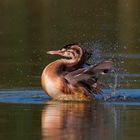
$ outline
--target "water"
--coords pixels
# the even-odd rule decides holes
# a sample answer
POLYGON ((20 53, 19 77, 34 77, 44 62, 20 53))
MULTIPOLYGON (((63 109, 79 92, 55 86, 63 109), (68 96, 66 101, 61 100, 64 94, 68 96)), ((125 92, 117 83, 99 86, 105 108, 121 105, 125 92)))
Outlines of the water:
MULTIPOLYGON (((6 0, 0 2, 0 82, 0 139, 26 140, 44 140, 48 139, 53 140, 57 139, 60 140, 67 139, 78 140, 88 140, 92 139, 99 140, 139 140, 140 136, 140 70, 140 36, 140 17, 139 0, 129 0, 97 1, 93 0, 83 1, 65 0, 57 1, 44 0, 36 1, 31 0, 27 1, 23 0, 21 1, 15 0, 11 2, 10 0, 6 0), (112 92, 104 88, 104 92, 102 96, 98 98, 97 103, 55 102, 51 101, 49 97, 44 92, 41 87, 40 80, 40 76, 44 67, 51 62, 59 58, 55 56, 46 55, 46 51, 60 48, 64 45, 75 42, 80 42, 87 48, 92 50, 94 59, 90 60, 90 64, 103 59, 112 59, 115 63, 118 78, 116 94, 106 100, 102 100, 102 97, 105 97, 112 92)), ((112 87, 114 83, 113 72, 111 75, 111 79, 106 79, 112 87)))
MULTIPOLYGON (((29 90, 25 89, 19 90, 5 89, 7 90, 2 89, 4 90, 0 90, 0 103, 4 103, 9 104, 9 103, 20 104, 45 104, 49 101, 52 99, 47 95, 46 94, 43 90, 37 90, 39 89, 33 90, 29 90)), ((117 103, 121 104, 125 103, 125 104, 129 103, 136 104, 134 103, 140 104, 139 102, 140 100, 140 89, 118 89, 120 90, 116 90, 115 94, 113 94, 110 98, 106 98, 111 92, 111 90, 103 90, 103 92, 102 94, 97 96, 97 102, 100 102, 106 104, 110 103, 112 104, 117 103)))
MULTIPOLYGON (((117 140, 130 140, 134 139, 137 140, 140 136, 139 132, 140 128, 140 89, 120 89, 116 95, 110 99, 106 101, 100 101, 100 99, 97 103, 75 102, 63 102, 51 101, 49 97, 41 90, 1 90, 0 93, 0 130, 1 134, 0 139, 28 139, 36 139, 49 140, 60 139, 86 140, 93 139, 98 140, 102 139, 117 140)), ((108 90, 104 90, 104 96, 108 95, 108 90)))
MULTIPOLYGON (((1 91, 1 95, 8 97, 2 100, 6 103, 0 103, 0 133, 1 131, 0 139, 28 139, 37 139, 48 140, 61 139, 86 140, 93 139, 98 140, 102 139, 117 140, 131 140, 133 139, 138 140, 140 136, 139 132, 140 128, 140 101, 131 102, 133 101, 127 102, 129 101, 119 102, 112 102, 108 101, 108 102, 93 103, 89 103, 65 102, 60 102, 52 101, 47 98, 42 90, 38 90, 38 92, 33 90, 24 91, 20 90, 21 91, 11 91, 13 92, 7 91, 1 91), (12 94, 11 96, 7 94, 12 94), (24 100, 27 99, 27 102, 24 100)), ((127 93, 132 94, 132 91, 127 90, 127 93)), ((140 91, 139 90, 135 90, 135 93, 140 91)), ((123 89, 122 92, 126 92, 123 89)))

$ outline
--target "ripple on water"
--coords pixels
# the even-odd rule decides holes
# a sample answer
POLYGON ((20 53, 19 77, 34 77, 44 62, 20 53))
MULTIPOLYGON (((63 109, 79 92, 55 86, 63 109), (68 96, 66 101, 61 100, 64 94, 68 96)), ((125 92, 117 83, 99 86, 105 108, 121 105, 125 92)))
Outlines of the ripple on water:
POLYGON ((41 104, 49 100, 50 99, 45 93, 43 90, 0 90, 0 102, 3 103, 21 103, 30 104, 28 103, 35 104, 41 104))
MULTIPOLYGON (((115 91, 117 92, 105 101, 107 102, 105 103, 110 104, 128 104, 133 105, 131 104, 135 105, 138 104, 136 105, 140 105, 140 89, 120 89, 115 91)), ((106 92, 105 91, 103 95, 104 95, 105 98, 108 94, 106 94, 110 92, 107 91, 106 92)))
MULTIPOLYGON (((44 91, 42 90, 0 90, 0 102, 3 103, 16 103, 33 104, 43 104, 50 100, 50 97, 46 95, 44 91)), ((115 91, 117 92, 110 98, 103 103, 112 104, 130 104, 136 104, 140 105, 140 89, 120 89, 115 91)), ((106 97, 112 91, 108 90, 104 90, 103 96, 106 97)), ((99 95, 100 96, 101 98, 101 95, 99 95)))

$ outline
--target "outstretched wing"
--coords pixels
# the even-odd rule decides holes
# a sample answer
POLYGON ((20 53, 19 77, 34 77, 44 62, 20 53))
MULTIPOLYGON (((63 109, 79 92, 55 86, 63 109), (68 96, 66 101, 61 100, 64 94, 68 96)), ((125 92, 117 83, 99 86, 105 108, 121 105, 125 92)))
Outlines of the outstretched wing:
POLYGON ((84 85, 89 89, 94 91, 97 87, 97 89, 102 89, 99 87, 103 84, 99 82, 98 83, 98 78, 96 77, 97 73, 101 74, 105 74, 106 73, 112 68, 113 64, 113 62, 111 61, 103 61, 99 63, 98 64, 83 68, 73 71, 65 75, 65 79, 71 84, 74 85, 78 83, 80 83, 84 85))
POLYGON ((104 74, 106 73, 112 68, 113 64, 113 62, 111 61, 103 61, 99 63, 98 64, 83 68, 81 68, 77 70, 71 72, 65 75, 65 79, 66 79, 72 84, 74 84, 82 80, 87 80, 91 78, 96 77, 94 76, 98 73, 100 74, 104 74))

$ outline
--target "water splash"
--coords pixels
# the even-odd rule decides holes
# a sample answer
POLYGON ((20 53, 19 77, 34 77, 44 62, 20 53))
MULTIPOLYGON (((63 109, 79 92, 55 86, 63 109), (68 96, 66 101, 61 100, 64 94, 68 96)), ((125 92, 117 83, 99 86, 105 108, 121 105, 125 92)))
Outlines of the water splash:
POLYGON ((113 70, 112 72, 114 73, 114 83, 111 83, 109 86, 111 90, 111 94, 108 95, 103 98, 104 100, 105 101, 112 98, 114 96, 115 96, 118 85, 118 73, 115 73, 117 72, 113 70))
POLYGON ((113 83, 111 87, 110 87, 112 90, 112 95, 115 95, 118 84, 118 73, 116 73, 113 69, 114 77, 114 85, 113 83))
POLYGON ((92 51, 92 54, 90 58, 87 63, 93 65, 100 62, 104 60, 112 60, 114 63, 114 67, 112 71, 101 79, 104 83, 105 80, 105 83, 109 83, 108 86, 109 89, 111 90, 109 95, 108 95, 103 99, 107 100, 111 98, 117 94, 116 90, 118 89, 116 88, 123 88, 123 85, 120 83, 123 81, 128 82, 130 82, 125 79, 127 77, 124 75, 120 75, 120 73, 124 73, 129 75, 128 69, 124 67, 124 64, 128 58, 134 57, 140 57, 140 55, 139 54, 135 55, 137 56, 129 54, 123 54, 118 52, 121 51, 126 52, 127 46, 125 45, 123 46, 118 43, 114 43, 105 41, 95 41, 91 42, 85 43, 81 46, 91 53, 92 51))

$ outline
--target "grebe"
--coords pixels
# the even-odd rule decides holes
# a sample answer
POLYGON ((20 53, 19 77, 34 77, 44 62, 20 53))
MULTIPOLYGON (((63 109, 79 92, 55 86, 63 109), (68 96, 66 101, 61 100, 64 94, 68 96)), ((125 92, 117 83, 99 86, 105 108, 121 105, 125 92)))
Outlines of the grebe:
POLYGON ((55 55, 59 55, 64 57, 66 58, 59 59, 53 62, 46 66, 42 73, 41 80, 42 86, 46 93, 55 100, 70 101, 88 101, 95 100, 95 98, 94 94, 97 94, 101 92, 102 87, 102 83, 98 81, 98 78, 96 77, 97 73, 102 74, 102 73, 106 73, 111 69, 113 65, 113 61, 103 61, 97 64, 86 67, 83 66, 89 57, 89 54, 85 49, 81 48, 79 44, 69 44, 71 45, 67 45, 61 49, 60 50, 50 51, 46 52, 49 54, 55 55))

